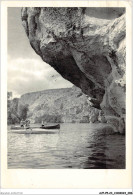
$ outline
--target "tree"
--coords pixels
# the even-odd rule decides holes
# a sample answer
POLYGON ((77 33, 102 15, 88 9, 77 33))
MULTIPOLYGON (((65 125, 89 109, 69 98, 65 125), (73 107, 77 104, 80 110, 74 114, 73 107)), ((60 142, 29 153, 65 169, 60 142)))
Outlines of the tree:
POLYGON ((7 99, 10 100, 12 99, 12 92, 7 92, 7 99))
POLYGON ((28 111, 29 111, 29 105, 28 104, 22 105, 24 104, 20 104, 19 107, 18 112, 18 116, 19 114, 20 119, 26 120, 28 111))

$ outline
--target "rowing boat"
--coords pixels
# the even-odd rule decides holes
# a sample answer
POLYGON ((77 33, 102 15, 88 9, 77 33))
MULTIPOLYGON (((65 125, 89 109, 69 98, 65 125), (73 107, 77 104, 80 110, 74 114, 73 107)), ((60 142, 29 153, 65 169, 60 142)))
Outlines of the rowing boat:
MULTIPOLYGON (((30 127, 33 129, 60 129, 60 124, 56 124, 58 125, 50 125, 38 127, 30 127)), ((24 130, 25 128, 24 127, 16 126, 11 126, 11 128, 9 129, 14 130, 24 130)))
POLYGON ((16 130, 24 129, 24 127, 16 126, 11 126, 10 130, 11 129, 16 130))
POLYGON ((11 133, 22 134, 54 134, 58 132, 56 129, 56 131, 54 130, 39 130, 35 129, 37 130, 33 129, 32 130, 30 129, 26 130, 24 129, 22 130, 16 130, 18 131, 14 130, 10 130, 9 132, 11 133))
POLYGON ((60 129, 60 124, 56 124, 58 125, 45 126, 42 126, 39 128, 44 129, 60 129))
MULTIPOLYGON (((14 130, 22 130, 27 129, 25 127, 15 126, 11 126, 11 128, 9 129, 14 130)), ((30 127, 33 129, 39 129, 41 127, 30 127)))

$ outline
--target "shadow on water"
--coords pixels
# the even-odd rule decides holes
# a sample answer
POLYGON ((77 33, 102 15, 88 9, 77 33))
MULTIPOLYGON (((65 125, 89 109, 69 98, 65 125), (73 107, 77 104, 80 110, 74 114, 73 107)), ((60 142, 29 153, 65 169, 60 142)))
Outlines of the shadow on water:
POLYGON ((100 129, 97 131, 96 131, 94 136, 93 143, 89 146, 86 148, 91 149, 91 154, 90 152, 87 160, 84 165, 84 168, 87 169, 124 169, 125 167, 125 136, 116 134, 111 131, 111 129, 108 129, 108 127, 100 129))

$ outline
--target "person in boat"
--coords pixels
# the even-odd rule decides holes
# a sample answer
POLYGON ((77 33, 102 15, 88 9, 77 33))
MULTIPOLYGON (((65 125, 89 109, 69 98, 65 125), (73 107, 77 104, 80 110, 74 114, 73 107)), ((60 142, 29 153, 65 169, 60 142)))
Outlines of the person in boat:
POLYGON ((26 124, 25 125, 27 131, 29 129, 32 130, 30 126, 30 120, 26 120, 26 124))
POLYGON ((44 121, 42 121, 42 127, 44 127, 44 121))
POLYGON ((45 124, 43 120, 42 123, 42 127, 47 126, 47 125, 46 121, 45 124))
POLYGON ((25 122, 23 119, 20 121, 20 126, 24 128, 25 122))

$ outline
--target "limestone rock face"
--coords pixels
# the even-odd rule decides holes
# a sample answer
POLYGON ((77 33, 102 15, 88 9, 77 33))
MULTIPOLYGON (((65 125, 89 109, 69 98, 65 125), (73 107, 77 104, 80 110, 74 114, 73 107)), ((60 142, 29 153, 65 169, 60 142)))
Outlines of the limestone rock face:
POLYGON ((27 8, 22 8, 22 22, 31 45, 37 54, 41 56, 42 60, 50 65, 66 79, 68 80, 78 87, 82 89, 83 93, 87 94, 90 98, 94 107, 103 109, 105 114, 120 117, 122 109, 125 109, 125 71, 126 67, 125 62, 126 51, 125 42, 126 31, 125 16, 125 12, 124 8, 76 8, 78 7, 70 8, 54 8, 50 7, 40 8, 31 7, 27 8))
POLYGON ((55 89, 51 89, 42 91, 29 93, 22 95, 20 99, 19 98, 19 106, 28 104, 29 105, 29 109, 27 117, 31 122, 40 123, 44 121, 48 123, 59 123, 59 122, 63 123, 67 122, 68 123, 89 123, 90 120, 89 120, 93 112, 94 117, 99 115, 99 110, 95 109, 97 108, 92 108, 87 101, 87 97, 82 93, 80 89, 74 86, 75 87, 69 88, 55 89))

